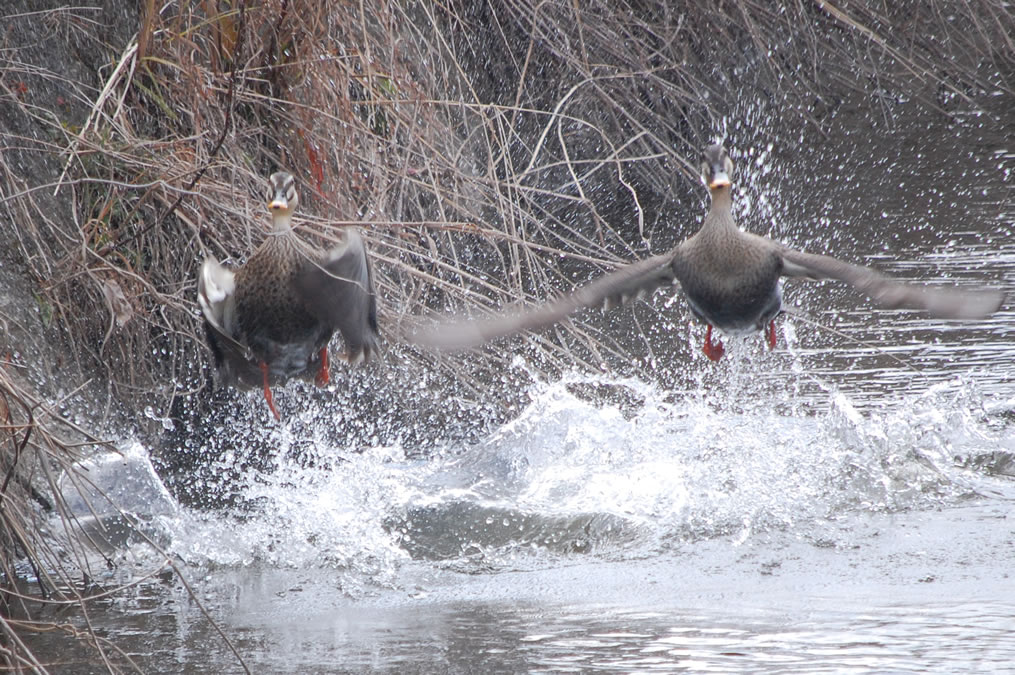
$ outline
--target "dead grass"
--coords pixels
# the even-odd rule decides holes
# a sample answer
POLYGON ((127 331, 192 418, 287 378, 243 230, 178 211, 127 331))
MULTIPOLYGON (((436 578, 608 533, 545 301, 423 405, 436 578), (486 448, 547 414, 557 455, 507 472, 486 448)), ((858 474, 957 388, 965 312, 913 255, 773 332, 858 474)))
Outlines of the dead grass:
MULTIPOLYGON (((135 521, 97 487, 79 461, 101 450, 114 450, 112 443, 96 437, 34 396, 22 381, 11 373, 16 365, 9 360, 0 369, 0 646, 0 663, 11 672, 46 672, 50 664, 38 661, 29 645, 47 634, 58 633, 75 641, 86 661, 114 672, 142 670, 129 655, 93 631, 89 617, 90 607, 157 577, 172 576, 190 592, 189 584, 174 560, 139 528, 132 533, 162 555, 162 563, 122 583, 107 580, 118 563, 108 555, 111 520, 88 516, 113 511, 125 524, 135 521), (79 617, 59 618, 69 609, 75 609, 79 617)), ((219 633, 244 670, 244 661, 225 634, 219 633)), ((191 592, 191 598, 204 612, 200 599, 191 592)), ((65 652, 66 664, 75 658, 65 652)), ((218 630, 210 615, 205 618, 218 630)))
MULTIPOLYGON (((975 62, 986 58, 1012 62, 1011 12, 984 0, 979 12, 944 12, 933 6, 914 19, 915 4, 886 15, 877 7, 818 2, 783 5, 779 11, 747 1, 678 12, 665 2, 627 8, 611 3, 508 3, 494 10, 487 5, 331 6, 306 0, 237 1, 142 7, 140 31, 109 67, 81 128, 63 129, 53 148, 65 157, 57 195, 74 201, 76 222, 56 222, 32 204, 31 186, 14 205, 34 227, 18 231, 57 318, 71 335, 76 360, 104 370, 117 400, 145 401, 160 410, 203 387, 206 355, 194 309, 194 272, 204 254, 241 259, 257 245, 266 219, 259 200, 265 175, 282 165, 301 178, 305 233, 328 238, 338 226, 363 226, 378 264, 383 332, 393 345, 428 311, 481 311, 546 297, 548 289, 568 288, 613 265, 649 252, 647 222, 669 196, 692 190, 696 152, 745 91, 760 91, 815 128, 845 90, 858 89, 884 97, 900 91, 930 95, 931 105, 983 84, 975 62)), ((588 326, 575 323, 537 341, 542 367, 624 360, 624 350, 588 326)), ((488 350, 468 363, 399 354, 482 384, 482 372, 502 369, 504 356, 488 350)))
POLYGON ((76 518, 62 498, 70 493, 60 485, 67 475, 88 480, 75 469, 75 461, 88 452, 106 444, 52 411, 46 404, 33 397, 17 378, 11 375, 12 365, 9 360, 0 371, 0 522, 0 629, 4 667, 16 672, 45 672, 46 665, 38 661, 26 643, 35 633, 62 632, 87 644, 111 670, 110 652, 115 660, 123 661, 125 656, 90 632, 50 618, 66 607, 85 608, 90 594, 83 587, 82 581, 96 576, 94 548, 89 537, 53 537, 53 518, 61 521, 70 531, 74 530, 76 518))
MULTIPOLYGON (((259 243, 267 220, 261 200, 264 177, 280 166, 292 171, 301 183, 303 236, 327 239, 349 224, 363 227, 375 261, 388 359, 441 374, 479 393, 511 361, 513 350, 487 349, 467 356, 437 357, 398 344, 433 313, 485 313, 513 303, 539 301, 622 262, 674 244, 687 232, 658 220, 662 205, 693 193, 697 150, 748 95, 783 114, 780 124, 804 123, 820 131, 844 96, 859 91, 890 117, 893 96, 918 96, 947 113, 951 103, 997 87, 1012 94, 1015 23, 1010 7, 988 0, 959 3, 758 3, 743 0, 683 7, 664 0, 649 2, 338 3, 303 0, 214 0, 163 4, 139 2, 137 35, 115 48, 94 89, 10 56, 2 62, 2 97, 45 135, 7 134, 5 145, 59 156, 61 171, 55 181, 27 174, 0 158, 13 246, 29 267, 49 321, 63 329, 77 371, 108 383, 107 409, 125 402, 128 416, 151 404, 160 414, 206 388, 207 353, 195 307, 195 271, 204 255, 241 260, 259 243), (85 117, 73 122, 56 100, 40 104, 23 85, 40 80, 69 87, 85 117), (53 196, 74 203, 68 220, 46 206, 53 196)), ((70 469, 79 453, 103 444, 52 412, 0 369, 2 569, 7 581, 23 576, 22 560, 40 580, 40 595, 26 595, 8 585, 5 606, 30 618, 33 604, 86 603, 78 588, 92 551, 87 540, 67 541, 58 553, 42 524, 55 511, 56 475, 70 469)), ((588 320, 575 320, 531 339, 535 367, 545 370, 625 362, 629 347, 588 320)), ((57 33, 97 35, 103 22, 87 12, 61 9, 39 15, 57 33)), ((9 668, 42 671, 17 636, 38 626, 2 617, 9 668)), ((92 635, 93 645, 103 656, 113 650, 92 635)))

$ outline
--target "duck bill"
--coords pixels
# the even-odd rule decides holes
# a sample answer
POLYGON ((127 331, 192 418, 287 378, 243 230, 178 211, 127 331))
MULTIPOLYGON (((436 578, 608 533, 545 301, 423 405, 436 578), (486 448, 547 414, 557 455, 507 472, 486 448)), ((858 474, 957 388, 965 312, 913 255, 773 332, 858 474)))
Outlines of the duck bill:
POLYGON ((708 185, 710 189, 714 190, 725 187, 729 187, 731 184, 730 178, 724 170, 716 170, 713 174, 711 180, 708 185))
POLYGON ((288 209, 288 204, 286 199, 281 197, 277 197, 268 202, 268 209, 273 212, 278 211, 284 211, 288 209))

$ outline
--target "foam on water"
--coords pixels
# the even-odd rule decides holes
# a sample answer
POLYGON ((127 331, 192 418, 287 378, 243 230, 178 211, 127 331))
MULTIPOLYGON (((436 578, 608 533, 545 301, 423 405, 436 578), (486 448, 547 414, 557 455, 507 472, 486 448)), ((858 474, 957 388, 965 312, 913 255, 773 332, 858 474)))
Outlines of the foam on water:
MULTIPOLYGON (((860 413, 846 394, 831 391, 825 410, 787 407, 786 399, 755 397, 744 403, 738 390, 679 397, 643 382, 574 375, 553 383, 537 383, 530 392, 531 403, 514 419, 474 446, 455 447, 427 460, 409 459, 403 447, 363 447, 354 437, 347 448, 294 438, 292 426, 284 424, 269 432, 278 452, 256 468, 237 454, 220 457, 218 470, 235 473, 243 508, 195 512, 175 505, 155 478, 142 447, 134 445, 115 462, 131 466, 133 501, 118 505, 156 528, 163 548, 195 566, 258 566, 336 569, 344 589, 396 584, 397 570, 410 558, 457 561, 479 566, 550 564, 562 555, 638 556, 697 540, 725 537, 735 546, 775 530, 829 545, 848 545, 849 531, 836 523, 858 513, 930 508, 998 488, 987 474, 963 467, 974 458, 997 452, 1015 453, 1015 442, 988 422, 983 399, 971 386, 957 379, 911 399, 901 398, 879 412, 860 413), (589 388, 611 394, 588 396, 589 388)), ((95 469, 110 459, 98 458, 88 470, 97 490, 110 490, 125 469, 107 475, 95 469)), ((84 516, 89 508, 78 502, 76 510, 84 516)))
POLYGON ((608 515, 639 532, 634 548, 675 540, 734 535, 738 541, 773 528, 794 528, 804 537, 820 536, 826 523, 854 510, 879 511, 928 507, 974 493, 983 478, 956 466, 955 459, 996 449, 1001 439, 982 428, 981 414, 961 382, 939 387, 889 413, 862 416, 843 393, 832 393, 828 412, 785 414, 772 407, 772 401, 757 402, 748 409, 732 410, 709 399, 673 400, 665 393, 639 382, 608 383, 630 389, 642 402, 632 415, 615 406, 589 402, 572 393, 570 385, 588 383, 579 378, 537 387, 531 406, 478 447, 428 468, 446 483, 450 474, 459 476, 453 490, 434 489, 422 497, 428 502, 467 498, 507 513, 531 513, 561 521, 584 514, 608 515))

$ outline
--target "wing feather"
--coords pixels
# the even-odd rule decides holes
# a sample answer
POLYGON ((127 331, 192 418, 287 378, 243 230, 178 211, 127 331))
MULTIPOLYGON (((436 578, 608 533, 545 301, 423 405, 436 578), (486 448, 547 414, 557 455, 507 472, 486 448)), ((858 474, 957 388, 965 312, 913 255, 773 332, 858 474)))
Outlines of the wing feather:
POLYGON ((903 308, 923 310, 936 317, 951 319, 979 319, 990 315, 1000 307, 1004 300, 1004 293, 989 289, 961 290, 955 288, 909 283, 892 279, 869 268, 844 262, 828 256, 804 253, 784 246, 781 250, 784 263, 783 274, 789 277, 804 277, 812 279, 834 279, 845 282, 869 297, 879 306, 890 309, 903 308))
POLYGON ((491 340, 525 331, 533 331, 553 324, 582 308, 603 305, 608 309, 638 298, 647 297, 660 287, 676 283, 672 254, 663 254, 628 265, 580 287, 572 293, 535 308, 511 312, 491 319, 455 321, 440 324, 416 334, 410 341, 424 346, 450 350, 471 348, 491 340))
POLYGON ((347 356, 352 360, 370 357, 377 349, 378 332, 372 269, 362 237, 356 229, 346 229, 343 243, 328 251, 321 262, 309 261, 296 279, 295 286, 312 315, 341 333, 345 341, 347 356))

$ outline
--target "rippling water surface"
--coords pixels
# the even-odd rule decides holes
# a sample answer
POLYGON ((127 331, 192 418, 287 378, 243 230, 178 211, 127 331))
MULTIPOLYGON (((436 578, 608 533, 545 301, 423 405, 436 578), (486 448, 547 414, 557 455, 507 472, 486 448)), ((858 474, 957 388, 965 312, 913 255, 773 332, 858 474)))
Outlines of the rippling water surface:
MULTIPOLYGON (((93 459, 87 475, 129 514, 84 503, 68 485, 68 496, 119 565, 106 581, 138 580, 165 559, 139 537, 143 531, 186 572, 193 594, 170 573, 139 582, 132 591, 94 604, 89 622, 151 672, 236 672, 239 661, 209 621, 210 616, 254 672, 569 672, 1008 671, 1015 660, 1015 526, 1011 518, 1015 486, 1015 315, 1010 301, 989 320, 955 325, 904 312, 874 312, 852 293, 831 284, 787 288, 796 315, 780 319, 780 349, 767 353, 759 340, 729 343, 728 358, 714 366, 698 353, 701 329, 690 325, 685 307, 661 298, 632 312, 675 314, 668 334, 651 339, 676 351, 655 363, 665 376, 624 379, 576 374, 531 385, 525 409, 472 444, 451 440, 432 453, 384 441, 369 428, 351 426, 341 439, 314 431, 316 420, 342 411, 298 410, 282 424, 263 427, 252 418, 224 433, 257 434, 260 443, 211 456, 211 475, 231 476, 232 506, 201 511, 179 506, 152 471, 146 446, 125 441, 122 455, 93 459)), ((891 190, 874 201, 849 195, 883 175, 874 167, 851 183, 817 175, 814 193, 842 203, 828 226, 839 232, 854 224, 849 241, 823 238, 814 223, 785 219, 779 237, 820 252, 842 250, 905 278, 945 277, 1010 287, 1015 274, 1015 247, 1009 198, 954 186, 961 167, 942 177, 931 163, 916 162, 905 193, 925 197, 930 186, 958 190, 916 207, 891 190), (931 225, 885 243, 881 212, 926 213, 931 225), (955 225, 959 215, 980 226, 955 225)), ((758 194, 781 194, 745 180, 756 232, 758 194)), ((73 655, 61 655, 64 673, 94 668, 73 655)), ((300 402, 307 393, 296 384, 281 396, 300 402)), ((990 160, 1010 166, 1010 153, 990 160)))
MULTIPOLYGON (((881 411, 861 413, 848 394, 830 387, 823 406, 799 403, 791 389, 768 397, 745 396, 763 383, 751 377, 765 362, 733 356, 728 366, 732 391, 684 398, 638 381, 575 376, 533 387, 531 405, 476 445, 450 447, 429 459, 411 459, 402 448, 313 446, 318 456, 276 454, 274 466, 242 476, 243 511, 195 511, 178 507, 151 472, 144 447, 126 447, 124 457, 95 460, 89 475, 122 486, 121 504, 147 521, 146 531, 187 568, 196 597, 173 580, 145 582, 91 618, 103 634, 134 651, 148 670, 187 672, 236 668, 233 657, 205 618, 207 611, 257 672, 535 672, 727 670, 778 672, 789 670, 1005 670, 1015 655, 1010 629, 1015 615, 1015 531, 1009 519, 1015 446, 1010 419, 1015 400, 981 392, 974 378, 956 376, 918 393, 882 401, 881 411)), ((128 543, 114 548, 123 569, 151 569, 160 557, 126 530, 128 543)), ((288 425, 270 431, 280 448, 293 442, 288 425)))

